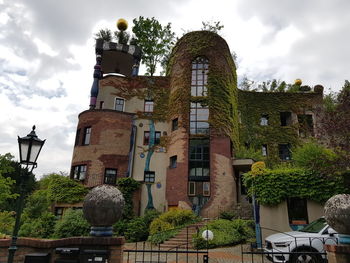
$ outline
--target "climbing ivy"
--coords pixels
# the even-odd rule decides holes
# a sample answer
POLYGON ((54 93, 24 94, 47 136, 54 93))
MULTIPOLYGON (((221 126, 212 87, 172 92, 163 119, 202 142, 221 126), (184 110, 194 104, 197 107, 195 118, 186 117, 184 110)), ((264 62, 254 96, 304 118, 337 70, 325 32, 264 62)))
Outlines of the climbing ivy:
POLYGON ((130 219, 134 216, 133 209, 133 205, 132 198, 133 194, 141 185, 141 183, 132 178, 128 177, 124 178, 118 178, 117 183, 116 183, 118 188, 122 193, 125 200, 125 205, 123 211, 123 219, 130 219))
POLYGON ((323 203, 335 194, 343 193, 347 193, 350 191, 344 185, 344 176, 338 174, 330 176, 325 176, 312 171, 300 168, 283 168, 279 169, 265 169, 263 173, 256 175, 251 172, 244 174, 244 184, 248 189, 248 193, 250 196, 255 195, 260 204, 265 205, 276 205, 283 201, 289 197, 297 197, 304 198, 318 202, 323 203))

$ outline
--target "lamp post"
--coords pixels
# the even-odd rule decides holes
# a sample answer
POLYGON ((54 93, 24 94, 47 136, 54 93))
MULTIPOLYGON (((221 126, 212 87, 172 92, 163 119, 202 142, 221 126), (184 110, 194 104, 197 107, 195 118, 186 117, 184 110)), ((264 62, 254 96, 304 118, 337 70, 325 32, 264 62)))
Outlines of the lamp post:
POLYGON ((20 138, 18 135, 18 139, 20 158, 20 164, 25 166, 25 172, 21 168, 20 185, 20 195, 16 205, 16 217, 15 224, 12 236, 11 244, 9 248, 8 259, 8 263, 13 263, 14 255, 17 249, 16 243, 20 224, 20 219, 23 208, 23 204, 25 192, 25 184, 29 175, 37 166, 36 162, 42 147, 45 141, 38 138, 35 132, 35 126, 33 126, 32 130, 27 136, 20 138))

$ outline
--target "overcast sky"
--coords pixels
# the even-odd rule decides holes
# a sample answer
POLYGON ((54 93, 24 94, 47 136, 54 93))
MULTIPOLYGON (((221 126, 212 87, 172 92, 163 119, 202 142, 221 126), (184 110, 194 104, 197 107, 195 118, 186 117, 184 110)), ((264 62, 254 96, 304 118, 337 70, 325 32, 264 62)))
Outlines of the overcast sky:
POLYGON ((339 90, 346 79, 349 68, 350 54, 347 49, 350 45, 350 17, 347 13, 350 9, 350 0, 237 0, 147 0, 120 1, 112 0, 97 1, 87 0, 0 0, 0 107, 1 111, 0 126, 0 154, 11 153, 18 159, 17 135, 22 137, 29 133, 33 124, 37 126, 37 135, 42 139, 47 139, 38 161, 38 168, 34 171, 38 178, 43 174, 61 171, 69 172, 78 114, 89 107, 89 93, 92 82, 93 67, 95 62, 93 34, 101 28, 108 27, 114 31, 117 18, 126 18, 132 25, 132 19, 141 15, 145 17, 155 17, 164 25, 171 21, 173 30, 180 36, 186 31, 201 29, 201 21, 220 21, 225 26, 221 33, 226 40, 231 50, 236 52, 238 57, 238 77, 247 76, 250 80, 261 81, 275 78, 291 83, 297 78, 301 78, 304 84, 312 86, 322 84, 326 89, 339 90))

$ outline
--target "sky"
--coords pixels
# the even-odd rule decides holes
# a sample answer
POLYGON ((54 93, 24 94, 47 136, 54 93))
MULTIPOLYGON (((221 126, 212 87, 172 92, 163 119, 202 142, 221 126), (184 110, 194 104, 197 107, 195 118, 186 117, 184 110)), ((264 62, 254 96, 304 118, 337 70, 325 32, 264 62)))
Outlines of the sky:
POLYGON ((256 82, 277 79, 292 83, 297 78, 303 79, 303 84, 313 86, 319 84, 323 85, 326 91, 338 91, 349 77, 347 73, 350 67, 350 37, 348 33, 350 26, 350 0, 215 0, 140 0, 126 1, 106 0, 102 1, 82 0, 0 0, 0 150, 0 154, 12 153, 18 161, 18 150, 17 135, 21 137, 27 135, 35 123, 38 137, 46 140, 38 160, 38 166, 34 171, 37 177, 53 172, 69 172, 75 134, 79 113, 87 109, 89 104, 89 96, 95 60, 93 35, 101 28, 116 29, 115 23, 120 18, 126 18, 131 31, 132 19, 140 16, 156 18, 164 25, 170 22, 173 30, 180 38, 185 32, 202 29, 202 21, 219 21, 225 26, 220 33, 227 42, 231 50, 237 54, 237 72, 239 80, 245 76, 256 82))

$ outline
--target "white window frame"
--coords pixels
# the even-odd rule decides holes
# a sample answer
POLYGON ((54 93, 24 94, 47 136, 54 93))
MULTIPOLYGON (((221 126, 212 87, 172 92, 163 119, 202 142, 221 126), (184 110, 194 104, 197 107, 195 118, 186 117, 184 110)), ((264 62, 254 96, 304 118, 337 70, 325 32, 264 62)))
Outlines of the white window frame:
MULTIPOLYGON (((121 112, 124 112, 125 110, 125 101, 127 101, 123 98, 119 97, 115 97, 114 102, 114 110, 121 112), (122 111, 117 110, 116 108, 117 104, 116 105, 117 100, 123 100, 123 107, 122 111)), ((119 103, 118 105, 120 105, 119 103)))

